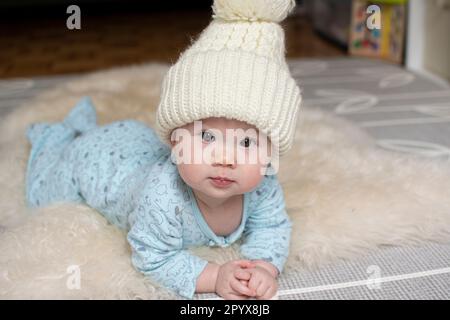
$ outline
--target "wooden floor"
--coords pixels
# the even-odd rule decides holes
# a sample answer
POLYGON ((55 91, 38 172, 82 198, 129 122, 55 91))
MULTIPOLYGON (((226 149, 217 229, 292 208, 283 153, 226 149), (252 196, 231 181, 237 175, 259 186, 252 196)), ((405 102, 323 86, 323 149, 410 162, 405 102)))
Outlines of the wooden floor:
MULTIPOLYGON (((0 23, 0 78, 5 78, 82 72, 129 64, 156 61, 172 63, 176 61, 180 54, 190 43, 208 24, 211 18, 211 12, 206 9, 193 11, 113 14, 100 16, 81 15, 81 30, 67 30, 66 25, 66 15, 59 18, 13 20, 0 23)), ((295 12, 282 23, 286 33, 287 57, 316 57, 341 56, 347 54, 342 49, 338 48, 319 37, 314 33, 308 19, 295 12)))

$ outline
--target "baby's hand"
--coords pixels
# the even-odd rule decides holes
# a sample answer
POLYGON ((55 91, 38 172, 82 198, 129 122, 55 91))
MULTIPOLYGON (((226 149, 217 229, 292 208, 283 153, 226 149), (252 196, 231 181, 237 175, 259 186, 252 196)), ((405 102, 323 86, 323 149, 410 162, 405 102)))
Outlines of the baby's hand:
POLYGON ((239 271, 243 271, 247 268, 254 266, 249 260, 233 260, 221 265, 218 274, 215 287, 216 293, 225 299, 240 300, 255 296, 255 292, 248 287, 244 278, 242 281, 235 277, 235 272, 239 271))
POLYGON ((267 300, 272 298, 276 294, 278 287, 277 281, 273 274, 263 267, 258 265, 252 267, 247 269, 237 269, 234 274, 236 278, 242 281, 247 281, 248 285, 248 289, 255 292, 255 298, 263 300, 267 300))

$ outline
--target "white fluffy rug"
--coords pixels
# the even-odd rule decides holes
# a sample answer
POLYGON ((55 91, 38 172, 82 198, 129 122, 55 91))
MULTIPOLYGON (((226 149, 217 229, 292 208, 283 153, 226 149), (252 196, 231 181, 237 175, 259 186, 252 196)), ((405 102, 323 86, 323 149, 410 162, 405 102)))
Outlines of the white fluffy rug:
MULTIPOLYGON (((101 215, 87 207, 64 204, 55 205, 33 213, 27 210, 24 200, 24 179, 29 147, 25 137, 25 129, 28 124, 38 121, 61 121, 81 96, 90 95, 95 103, 101 124, 125 118, 134 118, 152 125, 163 75, 167 70, 167 65, 151 64, 94 73, 46 92, 8 116, 0 125, 0 298, 140 298, 147 299, 176 298, 170 293, 134 271, 130 261, 130 251, 123 233, 107 223, 101 215), (80 276, 79 290, 74 280, 76 275, 80 276)), ((362 254, 378 246, 416 244, 429 240, 450 241, 450 162, 414 158, 377 149, 370 137, 348 122, 321 111, 302 108, 295 146, 281 163, 279 178, 283 185, 289 213, 294 223, 291 252, 286 268, 313 268, 321 264, 362 254)), ((196 248, 193 252, 212 260, 221 261, 238 256, 237 245, 227 249, 196 248)))

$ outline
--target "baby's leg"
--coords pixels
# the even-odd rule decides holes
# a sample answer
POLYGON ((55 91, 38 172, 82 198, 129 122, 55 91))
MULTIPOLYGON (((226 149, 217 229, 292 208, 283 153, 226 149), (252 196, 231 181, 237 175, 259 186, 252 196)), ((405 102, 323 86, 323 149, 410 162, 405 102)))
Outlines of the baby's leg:
POLYGON ((40 124, 30 127, 28 134, 32 142, 32 146, 28 163, 26 181, 26 192, 27 200, 30 206, 42 206, 59 201, 70 201, 79 202, 82 200, 74 183, 72 166, 66 156, 72 142, 75 138, 76 132, 75 132, 61 123, 51 125, 45 124, 40 124))
POLYGON ((75 154, 74 159, 76 164, 74 168, 76 182, 79 183, 81 193, 87 204, 102 213, 108 221, 119 226, 124 226, 127 221, 127 215, 134 207, 134 197, 141 191, 140 187, 143 182, 150 167, 163 155, 170 152, 170 148, 160 142, 154 131, 143 123, 133 120, 122 120, 99 127, 82 136, 74 142, 71 148, 75 154))
POLYGON ((53 202, 60 201, 81 202, 82 198, 79 193, 73 174, 73 164, 70 160, 71 146, 77 137, 87 131, 96 127, 96 115, 90 99, 86 97, 80 100, 79 102, 62 122, 50 124, 46 123, 36 123, 29 126, 27 130, 27 136, 32 146, 31 149, 27 167, 26 180, 26 195, 29 206, 42 206, 53 202))

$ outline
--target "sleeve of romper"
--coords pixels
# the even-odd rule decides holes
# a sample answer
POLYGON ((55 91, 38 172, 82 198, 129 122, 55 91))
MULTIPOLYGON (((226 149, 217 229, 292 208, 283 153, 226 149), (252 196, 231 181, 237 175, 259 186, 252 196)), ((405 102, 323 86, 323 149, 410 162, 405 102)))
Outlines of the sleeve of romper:
POLYGON ((263 260, 272 263, 278 270, 281 274, 289 253, 290 236, 292 227, 292 224, 286 212, 283 191, 275 175, 271 175, 266 177, 264 182, 256 191, 254 195, 257 196, 257 204, 250 214, 246 223, 244 234, 244 241, 240 249, 242 255, 246 258, 252 260, 263 260))
POLYGON ((197 278, 209 262, 193 255, 183 248, 182 225, 178 210, 173 201, 159 195, 152 189, 144 193, 134 211, 129 215, 130 230, 127 235, 127 239, 131 246, 132 252, 132 263, 136 269, 165 287, 174 291, 185 298, 191 299, 195 293, 197 278))

